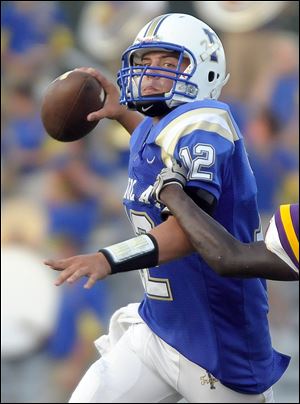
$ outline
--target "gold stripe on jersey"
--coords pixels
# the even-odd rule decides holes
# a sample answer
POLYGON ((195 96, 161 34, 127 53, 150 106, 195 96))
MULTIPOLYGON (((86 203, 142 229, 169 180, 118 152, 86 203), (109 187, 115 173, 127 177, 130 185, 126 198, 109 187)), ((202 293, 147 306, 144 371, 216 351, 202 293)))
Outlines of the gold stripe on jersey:
POLYGON ((192 110, 182 114, 169 123, 160 133, 155 142, 161 147, 162 153, 162 159, 167 166, 173 154, 179 139, 190 134, 193 131, 197 129, 216 133, 233 143, 239 139, 238 135, 231 119, 227 111, 219 108, 201 108, 192 110))
POLYGON ((288 239, 289 243, 296 258, 299 262, 299 242, 296 234, 294 228, 292 221, 290 209, 290 205, 288 204, 286 205, 281 205, 280 208, 280 213, 285 232, 288 239))

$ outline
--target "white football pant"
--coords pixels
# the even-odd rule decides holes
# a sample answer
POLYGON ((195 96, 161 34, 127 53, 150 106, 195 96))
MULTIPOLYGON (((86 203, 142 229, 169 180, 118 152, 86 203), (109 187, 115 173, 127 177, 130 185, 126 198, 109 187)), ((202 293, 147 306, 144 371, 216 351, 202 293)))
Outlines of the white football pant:
POLYGON ((71 396, 70 403, 174 403, 184 398, 187 402, 196 403, 259 403, 274 402, 272 389, 267 390, 264 394, 249 395, 236 392, 226 387, 200 367, 187 359, 152 332, 139 316, 137 312, 138 304, 132 304, 118 310, 112 317, 110 323, 109 334, 99 338, 95 343, 102 357, 90 367, 71 396))

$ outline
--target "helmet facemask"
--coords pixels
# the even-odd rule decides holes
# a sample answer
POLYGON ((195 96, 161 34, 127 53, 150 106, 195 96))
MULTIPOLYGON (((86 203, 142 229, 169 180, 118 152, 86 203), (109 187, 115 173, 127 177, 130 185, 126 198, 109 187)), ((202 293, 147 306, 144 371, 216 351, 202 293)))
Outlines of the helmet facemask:
POLYGON ((195 61, 193 56, 187 49, 171 44, 156 42, 154 47, 152 43, 145 43, 136 45, 129 48, 122 56, 122 67, 118 74, 117 82, 121 90, 120 104, 127 104, 130 109, 134 109, 148 116, 162 116, 181 103, 194 100, 198 93, 197 85, 191 81, 192 76, 195 68, 195 61), (145 54, 154 51, 166 51, 172 53, 176 53, 178 60, 176 69, 171 69, 163 67, 142 65, 142 58, 145 54), (158 94, 146 95, 142 95, 142 80, 146 77, 162 78, 174 81, 171 89, 167 92, 158 94), (185 71, 179 71, 184 58, 188 58, 190 62, 185 71), (184 101, 176 102, 173 97, 178 97, 184 101))

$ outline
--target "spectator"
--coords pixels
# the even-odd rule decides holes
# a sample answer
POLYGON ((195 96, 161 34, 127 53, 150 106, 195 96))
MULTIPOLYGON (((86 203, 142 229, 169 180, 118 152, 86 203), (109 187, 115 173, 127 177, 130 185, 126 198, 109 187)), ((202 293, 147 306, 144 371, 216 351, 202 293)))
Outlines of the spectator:
POLYGON ((45 212, 37 205, 28 200, 17 198, 4 201, 1 217, 2 226, 1 233, 1 370, 1 381, 2 385, 1 402, 29 403, 36 402, 38 397, 42 397, 47 403, 57 399, 53 381, 53 367, 47 352, 48 339, 53 331, 56 318, 60 292, 52 286, 52 274, 42 269, 40 264, 41 252, 45 249, 46 223, 45 212))
POLYGON ((254 112, 247 125, 245 135, 248 146, 248 150, 250 163, 257 181, 258 193, 258 205, 260 212, 264 218, 264 223, 269 220, 270 216, 278 203, 278 191, 289 177, 294 175, 297 170, 297 161, 294 154, 290 151, 284 148, 280 141, 280 125, 276 116, 270 111, 266 109, 262 109, 254 112))

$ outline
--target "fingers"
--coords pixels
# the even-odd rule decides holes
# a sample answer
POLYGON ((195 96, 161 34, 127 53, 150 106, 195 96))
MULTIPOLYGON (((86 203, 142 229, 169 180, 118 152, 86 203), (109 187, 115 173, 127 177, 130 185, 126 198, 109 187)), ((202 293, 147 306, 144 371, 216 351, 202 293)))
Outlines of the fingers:
POLYGON ((44 264, 51 267, 52 269, 57 270, 64 270, 68 264, 66 259, 58 260, 48 259, 44 261, 44 264))
MULTIPOLYGON (((82 277, 88 274, 88 268, 81 268, 77 270, 75 270, 77 269, 72 267, 67 270, 64 271, 58 278, 55 283, 56 286, 59 286, 65 282, 69 283, 67 284, 72 284, 82 277)), ((91 274, 88 280, 84 286, 85 289, 90 289, 97 281, 97 276, 93 274, 91 274)))
POLYGON ((56 286, 60 286, 62 284, 66 281, 68 280, 68 278, 72 276, 74 272, 74 268, 70 267, 70 268, 64 270, 59 276, 56 280, 55 283, 56 286))
POLYGON ((94 275, 91 275, 88 280, 84 286, 85 289, 89 289, 96 283, 97 279, 98 278, 94 275))
POLYGON ((87 117, 87 120, 90 121, 94 121, 102 119, 106 117, 106 111, 103 107, 102 109, 89 114, 87 117))
MULTIPOLYGON (((82 67, 80 68, 76 68, 73 70, 80 71, 90 74, 98 80, 101 84, 106 94, 109 91, 111 84, 104 75, 95 69, 90 67, 82 67)), ((101 110, 95 111, 87 116, 87 120, 90 121, 94 121, 102 119, 106 117, 106 111, 103 111, 103 107, 101 110)))
POLYGON ((86 267, 82 267, 78 268, 78 266, 73 265, 63 271, 57 279, 56 280, 54 285, 59 286, 65 282, 71 284, 75 282, 82 277, 88 274, 89 272, 88 268, 86 267))
POLYGON ((87 270, 87 268, 78 268, 78 265, 72 265, 73 260, 72 261, 72 256, 71 258, 59 260, 48 259, 44 261, 44 264, 50 267, 55 270, 62 271, 59 277, 56 280, 54 284, 58 286, 67 281, 70 283, 72 283, 78 279, 86 274, 87 270))
POLYGON ((171 169, 173 173, 181 176, 186 180, 187 180, 188 172, 187 168, 181 163, 181 161, 176 160, 173 156, 172 159, 172 167, 171 169))
POLYGON ((112 84, 102 73, 95 69, 90 67, 83 67, 79 68, 76 68, 73 70, 85 72, 92 75, 94 77, 100 82, 105 92, 108 92, 112 84))
POLYGON ((81 278, 85 276, 89 276, 90 278, 88 282, 86 283, 85 288, 91 288, 95 283, 99 279, 101 279, 107 276, 107 272, 105 268, 102 269, 100 256, 97 252, 97 254, 83 255, 74 256, 66 259, 57 260, 53 259, 45 259, 44 264, 55 270, 61 271, 54 284, 58 286, 62 285, 65 281, 66 283, 71 284, 77 281, 81 278))
POLYGON ((81 67, 74 70, 85 72, 90 74, 98 80, 102 87, 106 95, 105 103, 103 107, 97 111, 94 111, 87 115, 87 121, 98 121, 104 118, 117 119, 122 113, 127 111, 127 109, 124 105, 120 105, 119 100, 119 91, 116 85, 111 81, 105 77, 102 73, 95 69, 90 67, 81 67))

